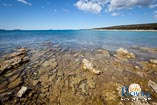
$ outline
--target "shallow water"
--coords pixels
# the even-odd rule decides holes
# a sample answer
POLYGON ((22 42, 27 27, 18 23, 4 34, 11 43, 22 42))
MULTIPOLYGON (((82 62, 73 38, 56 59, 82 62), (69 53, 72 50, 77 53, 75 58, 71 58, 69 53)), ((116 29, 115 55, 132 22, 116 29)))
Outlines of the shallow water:
POLYGON ((83 49, 87 49, 104 48, 110 50, 114 50, 120 47, 128 48, 136 46, 141 47, 145 47, 156 48, 157 46, 157 32, 141 32, 135 31, 137 32, 127 31, 104 31, 84 30, 51 30, 47 31, 41 30, 39 31, 10 31, 0 32, 0 52, 3 52, 10 49, 17 47, 21 47, 27 46, 31 47, 35 47, 39 46, 39 43, 47 42, 47 41, 60 44, 61 46, 66 48, 83 49))
POLYGON ((136 104, 125 101, 120 100, 121 96, 123 98, 120 93, 122 86, 128 86, 133 83, 138 83, 141 87, 142 91, 146 91, 150 93, 152 100, 150 102, 151 105, 157 98, 153 92, 155 92, 148 86, 149 80, 156 81, 157 79, 157 65, 151 62, 149 57, 157 59, 157 47, 153 50, 149 48, 142 50, 138 47, 156 47, 157 43, 157 36, 155 32, 139 32, 96 31, 83 30, 79 31, 68 31, 14 31, 0 32, 0 56, 14 49, 17 51, 7 55, 3 56, 0 60, 0 65, 1 69, 0 74, 0 82, 1 86, 0 91, 0 102, 6 105, 15 104, 24 104, 31 105, 35 103, 39 105, 44 105, 54 104, 52 105, 65 104, 72 105, 76 104, 83 105, 85 104, 90 105, 94 104, 95 105, 99 104, 116 105, 122 104, 129 105, 136 105, 136 104), (119 48, 119 47, 123 47, 133 51, 135 54, 136 58, 130 59, 128 58, 128 54, 123 56, 118 56, 118 53, 115 57, 116 52, 112 51, 119 48), (17 97, 17 94, 22 86, 28 87, 28 91, 24 92, 22 97, 17 97), (27 49, 20 49, 16 50, 17 47, 27 47, 27 49), (102 48, 112 50, 108 51, 95 48, 102 48), (78 50, 82 49, 82 51, 76 51, 70 49, 76 49, 78 50))

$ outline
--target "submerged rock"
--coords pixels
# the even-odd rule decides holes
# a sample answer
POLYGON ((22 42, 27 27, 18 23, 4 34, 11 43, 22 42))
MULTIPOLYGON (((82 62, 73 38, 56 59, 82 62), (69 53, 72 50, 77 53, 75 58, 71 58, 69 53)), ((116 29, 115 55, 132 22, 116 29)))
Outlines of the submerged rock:
POLYGON ((27 90, 27 87, 23 86, 22 87, 18 92, 17 95, 18 97, 22 97, 23 95, 23 93, 24 95, 27 90))
POLYGON ((88 70, 89 70, 95 74, 100 74, 101 72, 95 69, 94 68, 92 63, 86 59, 83 59, 82 64, 83 62, 83 69, 88 70))
POLYGON ((108 50, 100 49, 96 51, 98 51, 99 52, 104 55, 106 56, 104 57, 110 57, 110 54, 108 50))
POLYGON ((150 80, 148 82, 148 86, 152 88, 155 92, 157 95, 157 83, 154 82, 150 80))
MULTIPOLYGON (((2 59, 0 59, 0 84, 2 84, 2 86, 0 86, 0 97, 3 97, 4 95, 6 96, 2 99, 8 100, 11 95, 14 95, 14 93, 19 87, 20 86, 24 83, 24 75, 23 77, 24 73, 23 72, 24 68, 23 64, 25 64, 29 59, 29 57, 27 55, 27 50, 23 48, 22 49, 18 49, 17 51, 2 57, 2 59), (10 95, 6 95, 9 93, 10 95)), ((20 97, 21 97, 23 93, 24 95, 25 88, 22 87, 20 91, 18 92, 17 96, 20 97)))
POLYGON ((41 63, 41 67, 39 71, 39 74, 43 74, 47 72, 49 72, 55 69, 57 66, 58 65, 56 59, 52 58, 53 59, 50 59, 46 61, 42 64, 41 63))
POLYGON ((56 59, 51 59, 47 61, 46 61, 41 65, 44 67, 51 67, 52 69, 56 68, 57 64, 56 59))
POLYGON ((22 55, 25 55, 27 51, 27 49, 23 48, 18 49, 16 52, 10 54, 7 56, 5 57, 7 58, 11 58, 22 55))
POLYGON ((6 56, 5 57, 6 60, 1 61, 0 66, 0 74, 6 70, 10 69, 23 63, 28 61, 29 59, 30 58, 26 57, 26 54, 27 50, 22 48, 22 49, 17 50, 17 52, 12 53, 6 56))
POLYGON ((8 88, 11 89, 13 89, 23 83, 22 79, 20 78, 15 78, 17 79, 13 81, 8 84, 8 88))
POLYGON ((125 58, 132 59, 136 58, 135 55, 135 54, 128 52, 128 50, 127 49, 119 48, 116 52, 116 56, 121 58, 125 58))
POLYGON ((153 48, 143 47, 136 47, 134 48, 145 52, 146 50, 146 52, 155 53, 157 52, 157 48, 153 48))

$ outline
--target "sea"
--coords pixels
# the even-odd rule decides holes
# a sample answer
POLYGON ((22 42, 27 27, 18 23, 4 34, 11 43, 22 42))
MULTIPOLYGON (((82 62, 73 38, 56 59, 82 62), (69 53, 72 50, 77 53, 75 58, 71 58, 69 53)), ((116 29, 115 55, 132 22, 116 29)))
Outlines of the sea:
POLYGON ((0 31, 0 53, 3 53, 19 47, 38 47, 43 43, 49 42, 50 43, 58 44, 64 48, 68 48, 80 50, 83 49, 87 49, 91 50, 95 49, 100 48, 111 50, 113 51, 119 48, 124 48, 129 49, 135 47, 142 47, 157 48, 157 32, 153 31, 112 31, 86 30, 14 30, 10 31, 0 31))

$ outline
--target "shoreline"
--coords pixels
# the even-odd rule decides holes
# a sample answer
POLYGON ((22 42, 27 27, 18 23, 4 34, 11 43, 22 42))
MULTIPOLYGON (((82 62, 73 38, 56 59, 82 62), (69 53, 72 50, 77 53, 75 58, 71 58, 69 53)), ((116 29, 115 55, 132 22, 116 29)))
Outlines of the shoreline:
POLYGON ((91 30, 100 31, 127 31, 130 32, 128 31, 135 32, 157 32, 157 30, 124 30, 112 29, 93 29, 91 30))

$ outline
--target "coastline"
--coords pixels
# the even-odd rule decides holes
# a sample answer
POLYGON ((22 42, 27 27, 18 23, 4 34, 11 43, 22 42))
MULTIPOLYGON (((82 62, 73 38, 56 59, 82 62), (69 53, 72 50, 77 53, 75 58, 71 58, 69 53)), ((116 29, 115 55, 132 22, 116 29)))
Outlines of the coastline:
POLYGON ((135 32, 157 32, 157 30, 123 30, 111 29, 92 29, 90 30, 101 31, 129 31, 127 32, 131 31, 132 33, 132 31, 135 32))

